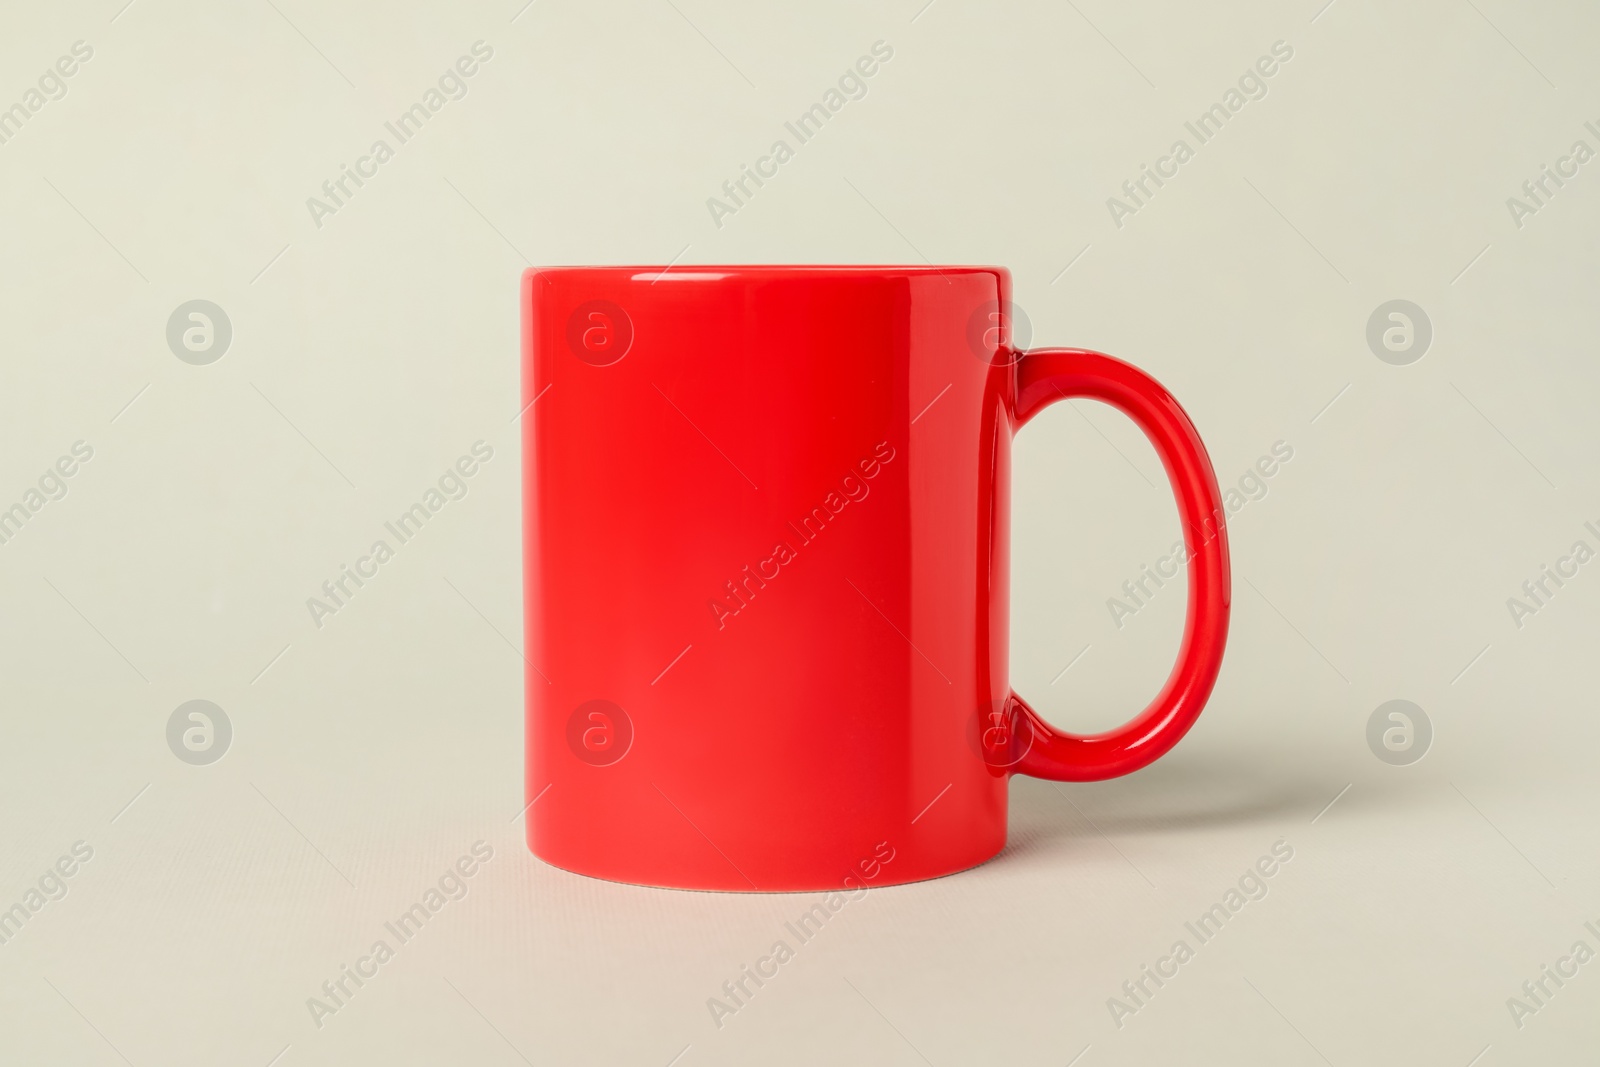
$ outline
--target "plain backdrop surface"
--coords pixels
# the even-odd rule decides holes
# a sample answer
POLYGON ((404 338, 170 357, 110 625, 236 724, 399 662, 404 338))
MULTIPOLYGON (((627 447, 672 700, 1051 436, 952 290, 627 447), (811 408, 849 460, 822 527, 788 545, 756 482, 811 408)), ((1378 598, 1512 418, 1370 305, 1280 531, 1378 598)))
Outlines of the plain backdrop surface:
MULTIPOLYGON (((29 512, 0 550, 0 903, 30 915, 0 948, 0 1061, 66 1064, 959 1064, 1554 1064, 1593 1062, 1600 1031, 1600 904, 1595 643, 1600 563, 1572 558, 1575 541, 1600 552, 1596 442, 1600 181, 1600 86, 1600 11, 1578 2, 996 3, 742 5, 693 0, 405 5, 116 0, 0 10, 0 132, 0 506, 29 512), (1036 343, 1092 346, 1140 364, 1177 394, 1205 436, 1220 480, 1248 501, 1230 517, 1235 583, 1232 643, 1213 701, 1188 739, 1152 769, 1103 785, 1012 782, 1011 845, 981 869, 852 901, 720 1027, 707 1008, 814 898, 665 892, 591 881, 540 864, 522 845, 517 276, 531 263, 925 262, 1008 265, 1036 343), (494 458, 320 628, 305 604, 480 440, 494 458), (193 766, 168 747, 168 719, 191 699, 223 708, 233 733, 221 760, 193 766), (167 320, 194 299, 222 308, 232 333, 221 359, 196 365, 173 354, 167 320), (1388 700, 1412 701, 1431 727, 1423 759, 1397 766, 1368 743, 1368 719, 1388 700), (784 130, 880 40, 894 53, 805 145, 784 130), (493 854, 410 942, 384 929, 478 843, 493 854), (1422 309, 1431 343, 1378 358, 1368 319, 1395 299, 1422 309), (1277 845, 1293 854, 1204 944, 1188 929, 1277 845), (403 143, 387 129, 479 43, 490 51, 403 143), (782 137, 796 153, 731 215, 706 205, 782 137), (306 1006, 382 938, 395 954, 320 1020, 306 1006), (1242 106, 1204 144, 1186 127, 1233 90, 1242 106), (377 169, 333 205, 322 187, 356 165, 377 169), (1258 484, 1249 471, 1281 441, 1294 455, 1258 484), (1293 56, 1239 87, 1278 41, 1293 56), (1145 164, 1177 172, 1138 191, 1145 164), (1182 138, 1193 158, 1160 164, 1182 138), (380 138, 393 157, 361 165, 380 138)), ((1101 406, 1073 403, 1035 420, 1016 443, 1012 682, 1053 721, 1081 730, 1119 723, 1158 690, 1180 635, 1183 595, 1174 585, 1119 619, 1106 604, 1179 536, 1156 456, 1129 423, 1101 406)))

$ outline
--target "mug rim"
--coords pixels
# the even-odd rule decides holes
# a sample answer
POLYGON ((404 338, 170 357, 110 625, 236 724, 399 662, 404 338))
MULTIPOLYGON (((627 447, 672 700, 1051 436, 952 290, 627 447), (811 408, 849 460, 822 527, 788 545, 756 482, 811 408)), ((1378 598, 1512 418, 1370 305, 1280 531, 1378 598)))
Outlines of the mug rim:
POLYGON ((819 275, 868 275, 991 274, 1010 278, 1010 269, 1001 266, 974 264, 946 265, 924 264, 805 264, 755 263, 751 264, 608 264, 531 266, 524 269, 523 277, 530 279, 541 275, 601 272, 614 274, 629 273, 648 276, 655 280, 678 277, 688 280, 714 280, 705 276, 755 275, 781 273, 803 273, 819 275))

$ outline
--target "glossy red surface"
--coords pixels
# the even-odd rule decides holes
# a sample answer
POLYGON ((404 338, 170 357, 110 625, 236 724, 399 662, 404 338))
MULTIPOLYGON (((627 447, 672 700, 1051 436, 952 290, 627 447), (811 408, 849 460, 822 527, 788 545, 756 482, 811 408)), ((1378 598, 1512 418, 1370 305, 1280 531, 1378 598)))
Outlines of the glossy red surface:
POLYGON ((697 889, 786 891, 896 884, 950 873, 988 860, 1005 845, 1008 776, 1015 771, 1070 781, 1123 775, 1166 752, 1193 723, 1215 680, 1226 635, 1229 599, 1226 541, 1215 478, 1192 424, 1164 389, 1131 366, 1093 352, 1009 349, 1010 277, 1003 269, 944 267, 537 268, 524 274, 524 476, 528 841, 535 854, 558 867, 612 880, 697 889), (1179 662, 1158 699, 1122 730, 1088 738, 1054 732, 1011 692, 1007 678, 1011 436, 1043 407, 1063 396, 1093 396, 1126 410, 1157 445, 1179 498, 1191 559, 1188 622, 1179 662))

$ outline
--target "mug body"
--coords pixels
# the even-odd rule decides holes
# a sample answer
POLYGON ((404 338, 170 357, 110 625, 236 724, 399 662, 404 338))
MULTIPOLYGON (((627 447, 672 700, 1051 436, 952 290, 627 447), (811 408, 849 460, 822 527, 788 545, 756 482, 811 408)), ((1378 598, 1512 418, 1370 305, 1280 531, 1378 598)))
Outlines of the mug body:
POLYGON ((1016 390, 1003 328, 1010 310, 1010 275, 998 268, 842 267, 533 268, 523 276, 523 422, 528 844, 547 863, 590 876, 656 886, 742 891, 847 890, 937 877, 986 861, 1005 844, 1008 767, 986 745, 983 731, 1009 699, 1007 657, 1009 476, 1016 390))

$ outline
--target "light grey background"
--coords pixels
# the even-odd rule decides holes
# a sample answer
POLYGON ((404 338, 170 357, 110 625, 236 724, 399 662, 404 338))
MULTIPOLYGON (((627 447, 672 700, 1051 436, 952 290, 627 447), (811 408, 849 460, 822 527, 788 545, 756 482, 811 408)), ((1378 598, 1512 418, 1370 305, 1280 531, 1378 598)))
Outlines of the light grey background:
MULTIPOLYGON (((0 508, 12 505, 79 439, 95 454, 0 552, 0 909, 12 905, 78 840, 94 854, 0 951, 0 1060, 68 1064, 620 1063, 1433 1064, 1590 1063, 1600 1035, 1600 962, 1590 962, 1519 1026, 1506 1002, 1600 923, 1594 654, 1600 564, 1591 563, 1518 628, 1506 601, 1600 522, 1595 423, 1600 162, 1591 162, 1518 228, 1505 201, 1600 123, 1600 10, 1578 2, 988 3, 474 2, 447 6, 97 0, 0 11, 0 107, 16 103, 80 39, 94 55, 0 150, 0 508), (522 846, 517 274, 529 263, 916 262, 1007 264, 1039 342, 1097 347, 1141 364, 1171 387, 1201 428, 1225 486, 1282 440, 1295 454, 1231 521, 1236 603, 1228 659, 1211 705, 1190 737, 1156 767, 1115 783, 1065 787, 1015 780, 1011 846, 985 868, 932 883, 876 891, 842 912, 721 1029, 705 1006, 812 898, 645 891, 546 868, 522 846), (304 604, 479 439, 496 450, 471 485, 319 630, 304 604), (895 56, 744 208, 715 226, 705 202, 881 39, 895 56), (478 840, 494 850, 469 887, 319 1028, 305 1005, 478 840), (1108 204, 1279 40, 1294 58, 1136 214, 1114 225, 1108 204), (320 228, 306 205, 480 39, 493 59, 320 228), (1281 838, 1295 851, 1268 886, 1119 1028, 1108 1005, 1281 838), (1408 767, 1380 762, 1365 741, 1374 708, 1413 700, 1432 720, 1432 751, 1408 767), (1366 347, 1368 315, 1395 298, 1424 308, 1434 339, 1420 362, 1394 367, 1366 347), (233 341, 216 363, 191 366, 167 348, 168 315, 196 298, 225 309, 233 341), (226 710, 233 742, 222 760, 192 766, 167 748, 168 716, 197 698, 226 710)), ((1105 602, 1179 536, 1155 454, 1115 413, 1087 403, 1050 411, 1018 439, 1013 682, 1057 723, 1110 726, 1155 693, 1178 642, 1183 596, 1171 586, 1118 629, 1105 602)))

